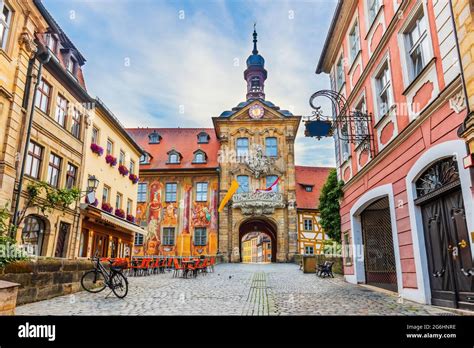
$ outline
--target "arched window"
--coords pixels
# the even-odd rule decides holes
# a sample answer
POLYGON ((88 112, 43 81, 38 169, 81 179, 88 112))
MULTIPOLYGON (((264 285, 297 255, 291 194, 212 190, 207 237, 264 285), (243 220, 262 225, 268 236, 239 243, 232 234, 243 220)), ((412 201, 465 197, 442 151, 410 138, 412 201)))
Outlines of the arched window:
POLYGON ((30 245, 35 248, 34 253, 39 256, 41 255, 44 236, 45 230, 45 225, 44 220, 38 217, 30 215, 25 220, 24 227, 22 231, 22 240, 25 245, 30 245))
POLYGON ((168 152, 168 164, 179 164, 181 159, 181 157, 180 153, 174 150, 168 152))
POLYGON ((207 159, 205 152, 198 150, 194 153, 194 158, 193 163, 206 163, 207 159))
POLYGON ((459 173, 457 163, 455 157, 450 157, 439 160, 426 169, 416 182, 415 184, 418 198, 443 188, 449 188, 459 184, 459 173))
POLYGON ((251 80, 251 90, 254 91, 260 91, 260 78, 257 76, 253 76, 251 80))

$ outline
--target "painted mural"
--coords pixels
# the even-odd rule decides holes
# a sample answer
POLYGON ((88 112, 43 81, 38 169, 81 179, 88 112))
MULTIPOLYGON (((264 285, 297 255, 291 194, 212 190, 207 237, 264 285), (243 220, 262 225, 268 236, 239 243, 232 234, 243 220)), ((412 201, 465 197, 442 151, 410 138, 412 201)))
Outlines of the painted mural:
POLYGON ((137 204, 137 215, 138 223, 142 226, 146 226, 147 233, 142 245, 135 245, 134 250, 134 255, 172 255, 185 256, 212 255, 217 253, 217 213, 218 187, 216 178, 202 177, 166 177, 159 180, 148 179, 148 202, 137 204), (194 189, 196 182, 209 182, 208 189, 208 200, 203 202, 195 202, 194 189), (176 182, 178 186, 176 202, 165 202, 164 186, 165 182, 176 182), (194 228, 206 228, 207 234, 206 245, 194 246, 194 228), (163 245, 161 240, 163 228, 174 228, 175 234, 174 245, 163 245))

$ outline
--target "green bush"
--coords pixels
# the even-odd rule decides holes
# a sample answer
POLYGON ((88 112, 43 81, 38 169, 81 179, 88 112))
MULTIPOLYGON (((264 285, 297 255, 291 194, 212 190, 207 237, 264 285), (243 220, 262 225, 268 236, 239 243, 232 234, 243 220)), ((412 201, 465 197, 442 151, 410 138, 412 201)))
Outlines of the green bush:
POLYGON ((19 249, 17 245, 15 240, 7 236, 0 236, 0 268, 2 268, 6 265, 13 262, 23 260, 28 260, 27 254, 23 250, 19 249))
POLYGON ((321 218, 320 223, 327 235, 333 240, 341 243, 341 231, 340 208, 339 201, 343 196, 342 185, 343 187, 343 182, 337 180, 337 172, 333 169, 329 174, 328 178, 321 191, 319 208, 321 218))

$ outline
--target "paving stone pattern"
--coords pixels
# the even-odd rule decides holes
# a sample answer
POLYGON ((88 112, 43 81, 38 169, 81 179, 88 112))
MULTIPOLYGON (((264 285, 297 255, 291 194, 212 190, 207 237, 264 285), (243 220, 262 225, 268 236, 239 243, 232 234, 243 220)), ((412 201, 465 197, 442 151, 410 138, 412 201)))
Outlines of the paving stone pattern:
POLYGON ((172 272, 144 277, 129 277, 129 293, 125 299, 120 300, 106 290, 98 294, 91 294, 84 291, 71 295, 63 296, 17 307, 16 314, 21 315, 453 315, 452 313, 436 307, 419 304, 405 300, 401 303, 397 296, 390 295, 348 283, 341 277, 320 279, 314 274, 303 274, 295 264, 220 264, 215 267, 215 272, 189 279, 173 278, 172 272))

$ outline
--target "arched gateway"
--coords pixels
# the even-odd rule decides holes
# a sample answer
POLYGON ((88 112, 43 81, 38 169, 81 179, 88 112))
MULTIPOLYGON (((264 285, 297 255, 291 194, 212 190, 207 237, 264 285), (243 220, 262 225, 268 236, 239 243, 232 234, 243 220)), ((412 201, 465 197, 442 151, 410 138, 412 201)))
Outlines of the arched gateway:
POLYGON ((258 232, 263 233, 269 237, 271 241, 271 262, 276 262, 277 248, 277 226, 271 221, 267 219, 258 217, 248 219, 241 223, 239 230, 239 247, 240 261, 242 261, 243 254, 242 249, 242 241, 245 236, 250 233, 254 232, 258 232))

